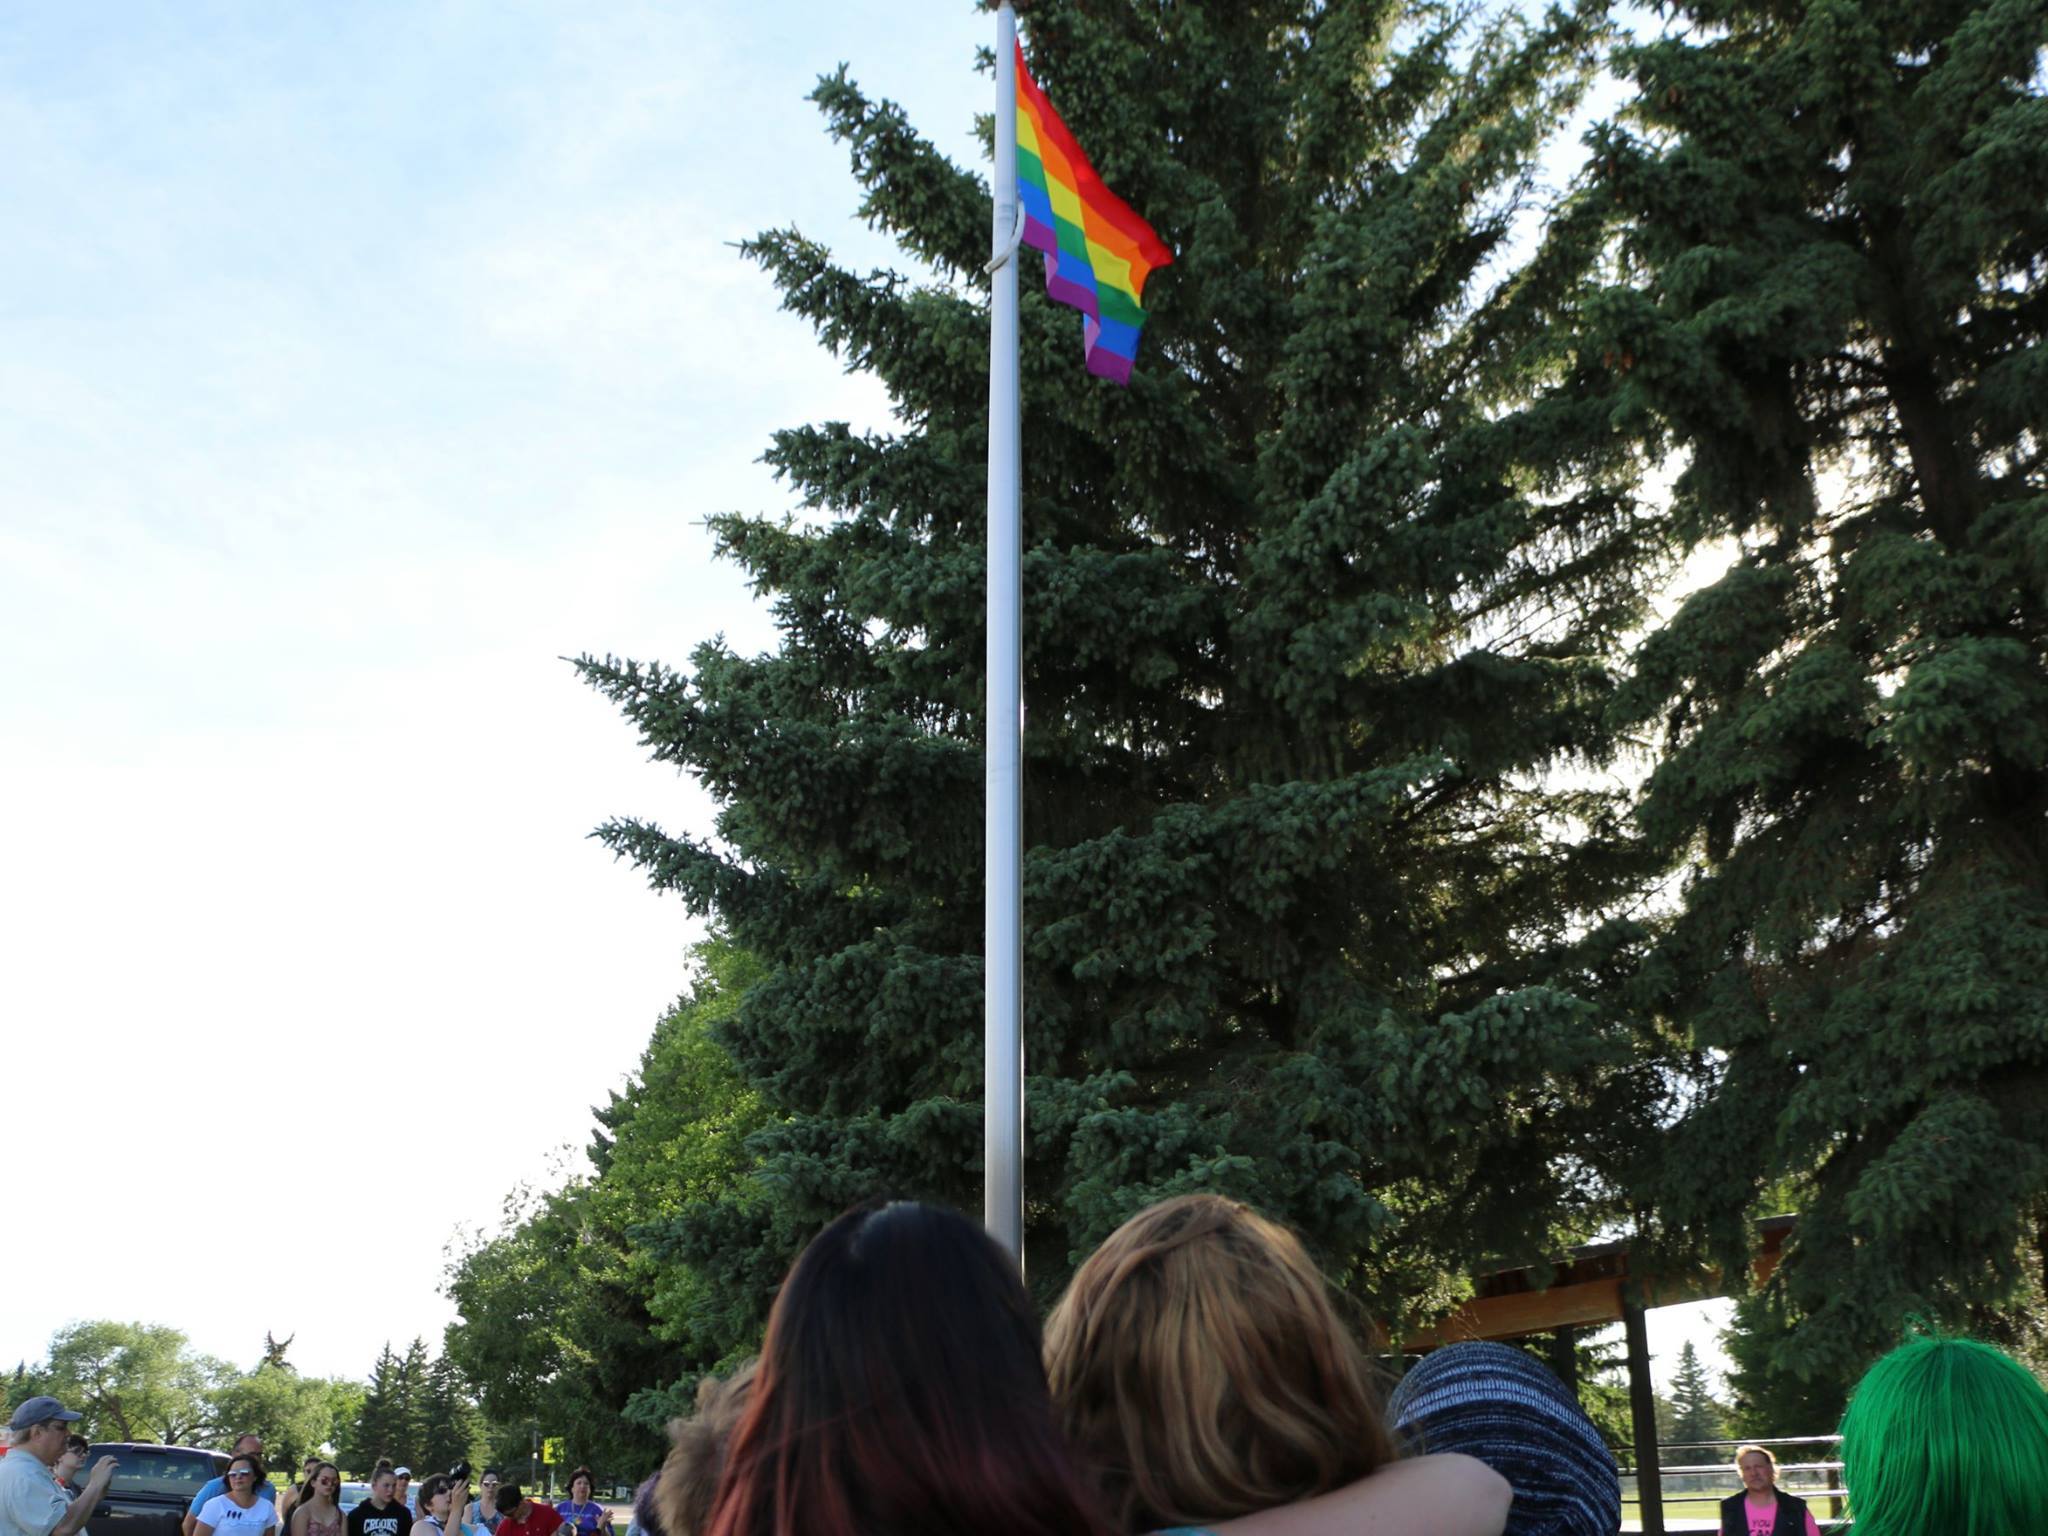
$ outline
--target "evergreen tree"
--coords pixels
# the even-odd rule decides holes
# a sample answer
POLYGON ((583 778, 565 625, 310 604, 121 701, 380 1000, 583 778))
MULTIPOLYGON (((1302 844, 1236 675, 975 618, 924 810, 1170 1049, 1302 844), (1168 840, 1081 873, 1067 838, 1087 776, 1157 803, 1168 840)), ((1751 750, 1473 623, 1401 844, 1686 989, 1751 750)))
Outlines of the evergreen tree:
POLYGON ((428 1369, 421 1398, 421 1434, 417 1456, 423 1467, 440 1472, 463 1460, 479 1467, 483 1456, 484 1422, 481 1414, 469 1397, 452 1355, 444 1349, 428 1369))
POLYGON ((1731 540, 1733 563, 1643 642, 1613 716, 1622 731, 1660 731, 1664 748, 1639 809, 1645 840, 1687 871, 1681 916, 1657 938, 1642 973, 1642 1005, 1683 1032, 1710 1081, 1684 1108, 1657 1180, 1657 1203, 1676 1232, 1707 1241, 1727 1274, 1745 1273, 1758 1193, 1787 1178, 1807 1181, 1799 1228, 1761 1300, 1792 1376, 1845 1384, 1916 1315, 1959 1323, 2012 1297, 2048 1191, 2048 359, 2039 345, 2048 295, 2048 110, 2040 69, 2048 15, 2036 0, 1699 0, 1672 8, 1684 26, 1621 56, 1638 89, 1630 120, 1595 136, 1597 173, 1579 209, 1621 220, 1619 281, 1595 302, 1570 395, 1604 399, 1616 423, 1686 462, 1671 499, 1671 536, 1685 549, 1731 540))
POLYGON ((392 1404, 392 1427, 396 1445, 403 1448, 399 1460, 429 1466, 423 1453, 428 1428, 429 1362, 423 1339, 416 1336, 398 1363, 393 1379, 392 1404))
POLYGON ((1795 1320, 1789 1324, 1765 1305, 1759 1295, 1742 1296, 1722 1340, 1732 1364, 1729 1381, 1732 1432, 1747 1437, 1797 1436, 1829 1433, 1841 1420, 1853 1382, 1832 1373, 1818 1373, 1803 1379, 1784 1368, 1787 1338, 1800 1324, 1795 1320))
MULTIPOLYGON (((1190 1188, 1236 1194, 1304 1229, 1333 1274, 1383 1315, 1444 1304, 1480 1257, 1544 1258, 1613 1211, 1611 1169, 1652 1132, 1658 1092, 1642 1039, 1578 995, 1607 979, 1609 941, 1593 919, 1634 873, 1630 854, 1559 846, 1610 814, 1599 793, 1540 786, 1553 764, 1604 754, 1609 652, 1640 619, 1644 534, 1627 491, 1627 453, 1600 404, 1527 398, 1568 363, 1553 337, 1601 231, 1580 218, 1518 268, 1507 243, 1535 156, 1579 95, 1600 32, 1580 13, 1478 31, 1450 7, 1228 0, 1147 7, 1037 4, 1027 18, 1034 70, 1111 185, 1153 220, 1178 257, 1146 291, 1152 316, 1130 389, 1098 386, 1080 370, 1078 318, 1024 284, 1028 1271, 1042 1296, 1124 1215, 1190 1188)), ((725 928, 768 968, 719 1037, 773 1112, 744 1188, 679 1210, 659 1240, 703 1279, 682 1323, 696 1365, 749 1345, 791 1254, 846 1203, 887 1190, 978 1206, 981 1174, 981 757, 987 189, 839 73, 815 93, 866 194, 862 211, 928 273, 856 275, 793 230, 745 246, 835 353, 888 387, 901 430, 867 435, 833 422, 780 432, 766 457, 806 508, 802 521, 718 516, 716 538, 774 603, 781 648, 749 658, 708 642, 689 668, 584 658, 585 675, 623 707, 656 757, 698 774, 723 803, 714 842, 619 820, 601 837, 725 928)))
POLYGON ((344 1458, 353 1468, 368 1469, 381 1457, 401 1458, 409 1452, 408 1428, 400 1406, 400 1361, 387 1342, 375 1362, 355 1420, 342 1447, 344 1458))
MULTIPOLYGON (((1721 1407, 1714 1399, 1707 1373, 1692 1342, 1688 1340, 1682 1345, 1678 1367, 1673 1378, 1672 1402, 1673 1418, 1668 1438, 1677 1443, 1712 1441, 1722 1438, 1724 1427, 1721 1407)), ((1712 1459, 1689 1456, 1688 1460, 1712 1459)))

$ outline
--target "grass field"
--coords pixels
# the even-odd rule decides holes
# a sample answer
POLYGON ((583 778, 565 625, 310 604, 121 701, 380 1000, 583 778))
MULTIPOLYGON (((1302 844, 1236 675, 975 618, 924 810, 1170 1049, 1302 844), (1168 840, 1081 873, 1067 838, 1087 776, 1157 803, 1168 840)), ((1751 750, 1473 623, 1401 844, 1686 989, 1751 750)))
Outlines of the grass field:
MULTIPOLYGON (((1693 1498, 1667 1498, 1663 1505, 1667 1529, 1674 1525, 1700 1527, 1707 1523, 1718 1529, 1719 1499, 1712 1497, 1693 1498)), ((1624 1528, 1640 1530, 1641 1515, 1638 1501, 1625 1496, 1622 1509, 1624 1528)), ((1828 1500, 1818 1499, 1812 1502, 1812 1510, 1824 1533, 1831 1529, 1828 1500)), ((1840 1528, 1847 1531, 1850 1527, 1845 1523, 1840 1528)))
MULTIPOLYGON (((1692 1499, 1665 1499, 1663 1506, 1667 1521, 1678 1519, 1696 1520, 1701 1519, 1719 1520, 1719 1500, 1711 1498, 1692 1499)), ((1640 1525, 1640 1507, 1636 1500, 1625 1498, 1623 1504, 1623 1524, 1640 1525)))

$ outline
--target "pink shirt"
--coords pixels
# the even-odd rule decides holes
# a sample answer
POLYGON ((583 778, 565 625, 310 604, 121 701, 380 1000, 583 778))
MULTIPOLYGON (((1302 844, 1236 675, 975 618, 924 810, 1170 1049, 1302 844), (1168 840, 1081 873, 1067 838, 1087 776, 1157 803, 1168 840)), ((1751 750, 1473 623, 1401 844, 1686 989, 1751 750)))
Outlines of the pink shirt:
MULTIPOLYGON (((1745 1495, 1744 1508, 1748 1523, 1749 1536, 1772 1536, 1776 1520, 1777 1500, 1774 1492, 1768 1502, 1760 1506, 1754 1500, 1754 1496, 1745 1495)), ((1805 1513, 1805 1536, 1819 1536, 1817 1524, 1809 1506, 1805 1513)))

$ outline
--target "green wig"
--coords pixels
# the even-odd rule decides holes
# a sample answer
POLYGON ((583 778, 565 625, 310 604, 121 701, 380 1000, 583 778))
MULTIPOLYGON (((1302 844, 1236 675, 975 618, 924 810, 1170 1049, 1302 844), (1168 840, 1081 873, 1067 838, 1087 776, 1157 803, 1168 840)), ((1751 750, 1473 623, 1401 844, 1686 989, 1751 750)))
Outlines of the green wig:
POLYGON ((1841 1425, 1843 1474, 1856 1536, 2011 1536, 2048 1531, 2048 1389, 2015 1360, 1993 1347, 1966 1340, 1918 1338, 1873 1363, 1855 1391, 1841 1425))

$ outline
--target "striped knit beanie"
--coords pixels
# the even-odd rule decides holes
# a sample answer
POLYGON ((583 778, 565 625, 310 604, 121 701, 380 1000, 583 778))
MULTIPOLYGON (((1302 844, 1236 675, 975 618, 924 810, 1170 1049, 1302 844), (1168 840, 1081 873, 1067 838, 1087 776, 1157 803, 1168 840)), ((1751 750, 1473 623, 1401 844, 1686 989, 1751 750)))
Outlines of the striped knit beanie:
POLYGON ((1510 1483, 1514 1494, 1504 1536, 1615 1536, 1621 1526, 1620 1484, 1615 1461, 1587 1415, 1558 1378, 1523 1350, 1494 1342, 1468 1342, 1442 1348, 1426 1356, 1399 1383, 1388 1404, 1390 1422, 1410 1453, 1458 1452, 1483 1460, 1510 1483))

